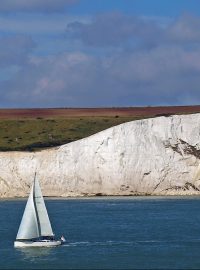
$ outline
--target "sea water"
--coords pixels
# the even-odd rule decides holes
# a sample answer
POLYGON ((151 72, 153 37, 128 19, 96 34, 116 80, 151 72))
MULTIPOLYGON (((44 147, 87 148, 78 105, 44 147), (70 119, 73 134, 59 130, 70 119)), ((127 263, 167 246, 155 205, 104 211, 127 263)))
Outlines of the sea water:
POLYGON ((0 269, 200 269, 200 197, 125 197, 121 198, 115 197, 107 198, 99 198, 77 199, 47 199, 46 203, 53 229, 55 233, 59 238, 63 234, 67 241, 64 245, 53 248, 29 248, 19 249, 13 247, 14 242, 22 216, 26 202, 26 200, 5 200, 0 201, 0 269))

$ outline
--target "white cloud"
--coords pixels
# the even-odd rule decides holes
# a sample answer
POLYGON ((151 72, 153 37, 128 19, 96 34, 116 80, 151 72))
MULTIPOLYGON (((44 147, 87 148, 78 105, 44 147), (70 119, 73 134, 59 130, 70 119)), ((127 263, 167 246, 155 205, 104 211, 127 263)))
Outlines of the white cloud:
POLYGON ((184 42, 199 42, 200 40, 200 17, 198 16, 193 15, 185 13, 185 14, 182 15, 177 19, 172 22, 167 30, 167 37, 175 41, 184 42))
POLYGON ((149 21, 145 18, 134 16, 129 16, 121 13, 115 12, 111 13, 101 14, 96 16, 89 22, 85 22, 75 21, 68 24, 66 31, 73 36, 72 37, 81 39, 85 44, 96 47, 102 47, 111 46, 122 45, 129 41, 129 42, 134 41, 132 42, 136 43, 140 40, 137 39, 143 39, 147 42, 148 41, 153 41, 157 36, 162 34, 159 24, 155 23, 155 20, 151 20, 149 21))
POLYGON ((80 39, 85 44, 94 47, 122 46, 123 47, 127 44, 140 48, 143 47, 150 48, 162 44, 175 44, 178 42, 182 45, 189 43, 195 43, 200 41, 200 17, 189 14, 184 14, 174 20, 158 18, 158 19, 139 16, 127 15, 120 13, 111 13, 101 14, 95 17, 90 21, 84 22, 76 21, 68 23, 66 31, 74 38, 80 39))
MULTIPOLYGON (((32 53, 33 47, 32 42, 22 38, 17 41, 11 39, 0 43, 0 58, 4 64, 9 65, 18 64, 21 68, 16 70, 15 75, 8 80, 0 83, 0 105, 7 104, 14 107, 22 107, 81 106, 120 106, 143 105, 164 105, 198 103, 200 102, 200 47, 198 43, 200 18, 190 15, 180 17, 173 22, 169 20, 166 24, 160 24, 159 20, 142 18, 113 13, 99 16, 93 20, 82 21, 78 20, 78 24, 68 24, 67 39, 66 48, 62 47, 59 53, 55 50, 51 55, 48 48, 56 44, 54 36, 50 42, 46 39, 43 45, 47 55, 32 53), (19 54, 13 48, 14 42, 19 50, 19 54), (5 54, 7 48, 7 57, 4 60, 5 54), (73 47, 77 40, 78 45, 73 47), (186 27, 186 33, 183 32, 186 27)), ((52 23, 52 31, 60 31, 61 23, 57 29, 52 23)))
POLYGON ((19 71, 15 79, 6 84, 7 91, 6 98, 10 104, 17 104, 14 106, 56 106, 92 106, 121 106, 157 104, 183 104, 188 100, 195 100, 196 103, 200 102, 199 83, 200 85, 200 50, 189 52, 179 48, 170 46, 165 48, 161 47, 153 49, 149 52, 140 52, 124 53, 102 58, 91 56, 85 53, 78 52, 61 54, 56 56, 42 58, 34 57, 26 68, 19 71))

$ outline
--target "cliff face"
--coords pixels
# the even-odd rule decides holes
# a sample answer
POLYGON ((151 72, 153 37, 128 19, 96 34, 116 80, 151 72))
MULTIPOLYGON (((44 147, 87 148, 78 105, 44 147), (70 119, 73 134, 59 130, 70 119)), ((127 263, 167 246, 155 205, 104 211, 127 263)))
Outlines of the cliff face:
POLYGON ((26 196, 29 192, 33 179, 36 170, 44 195, 51 196, 117 195, 138 195, 149 194, 153 195, 176 194, 200 194, 200 114, 189 115, 162 117, 135 121, 119 125, 96 134, 87 138, 56 148, 35 153, 17 152, 5 152, 0 153, 0 197, 26 196))

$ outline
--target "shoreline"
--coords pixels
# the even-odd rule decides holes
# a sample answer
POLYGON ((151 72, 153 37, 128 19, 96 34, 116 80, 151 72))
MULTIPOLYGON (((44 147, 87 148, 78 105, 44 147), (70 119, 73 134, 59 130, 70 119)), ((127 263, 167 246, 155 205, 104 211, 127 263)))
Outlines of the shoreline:
MULTIPOLYGON (((200 194, 198 195, 196 194, 190 195, 186 194, 188 195, 135 195, 137 196, 125 195, 127 196, 122 195, 96 196, 74 196, 70 197, 48 196, 44 196, 44 200, 46 201, 61 200, 104 200, 116 200, 114 199, 121 200, 127 200, 125 199, 131 200, 129 199, 135 200, 139 200, 152 199, 152 200, 157 199, 200 199, 200 194)), ((29 197, 7 197, 5 198, 0 198, 0 202, 7 201, 27 201, 27 198, 29 197)))

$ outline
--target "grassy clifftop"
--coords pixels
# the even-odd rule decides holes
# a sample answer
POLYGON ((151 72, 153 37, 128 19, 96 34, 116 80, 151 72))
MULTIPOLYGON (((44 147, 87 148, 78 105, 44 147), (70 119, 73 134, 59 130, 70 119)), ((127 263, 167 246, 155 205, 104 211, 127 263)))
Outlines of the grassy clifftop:
POLYGON ((59 119, 60 118, 51 119, 44 119, 39 117, 35 119, 5 120, 0 120, 0 151, 4 151, 23 150, 28 151, 37 150, 43 148, 61 145, 67 143, 83 138, 96 133, 110 127, 118 124, 137 119, 134 117, 88 117, 76 118, 78 117, 59 119))
POLYGON ((151 117, 163 115, 167 116, 176 113, 191 113, 200 112, 200 106, 187 106, 183 107, 139 107, 127 108, 77 109, 42 109, 0 110, 0 151, 17 151, 21 150, 26 151, 33 151, 49 147, 56 146, 71 142, 91 135, 108 128, 125 122, 151 117))

